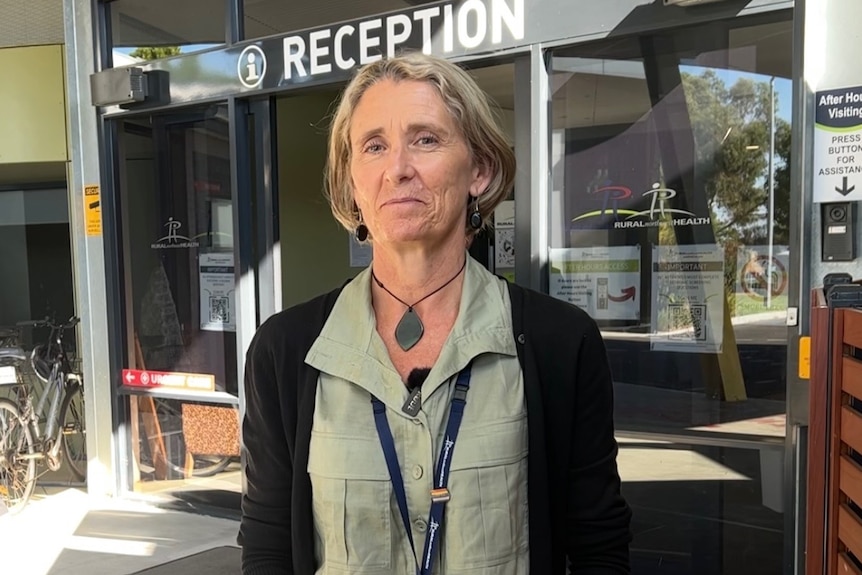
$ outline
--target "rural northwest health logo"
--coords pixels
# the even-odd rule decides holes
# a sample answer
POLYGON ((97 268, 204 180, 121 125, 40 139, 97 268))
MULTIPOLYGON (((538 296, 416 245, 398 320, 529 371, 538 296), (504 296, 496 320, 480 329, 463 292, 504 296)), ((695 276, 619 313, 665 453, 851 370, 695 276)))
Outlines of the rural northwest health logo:
POLYGON ((644 210, 635 210, 620 207, 620 204, 629 204, 633 195, 632 190, 626 186, 614 185, 604 185, 588 192, 601 199, 602 203, 601 209, 588 212, 573 218, 572 223, 581 222, 593 218, 609 215, 613 216, 613 228, 617 229, 651 227, 658 226, 663 220, 677 226, 706 225, 711 223, 710 217, 699 217, 691 211, 672 208, 671 200, 677 196, 677 192, 673 189, 664 187, 659 183, 654 183, 651 188, 641 194, 642 198, 649 199, 649 208, 644 210))
POLYGON ((167 234, 159 239, 151 245, 152 249, 189 248, 194 248, 199 247, 199 242, 180 233, 183 224, 172 217, 163 225, 167 230, 167 234))
POLYGON ((267 67, 266 57, 262 49, 255 45, 249 45, 241 53, 237 65, 237 73, 241 83, 247 88, 256 88, 261 85, 265 76, 267 67))

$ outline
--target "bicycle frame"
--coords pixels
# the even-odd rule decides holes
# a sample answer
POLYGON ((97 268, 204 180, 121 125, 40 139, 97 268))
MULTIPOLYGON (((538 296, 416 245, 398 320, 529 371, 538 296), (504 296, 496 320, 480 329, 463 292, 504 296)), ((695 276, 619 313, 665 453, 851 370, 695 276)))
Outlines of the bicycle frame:
POLYGON ((72 326, 66 324, 56 325, 50 324, 51 330, 48 340, 47 355, 52 369, 47 382, 38 395, 38 399, 34 406, 33 399, 34 385, 22 383, 19 387, 18 403, 22 419, 30 426, 34 442, 39 448, 31 457, 38 460, 48 458, 49 468, 53 470, 59 467, 59 459, 62 442, 63 425, 58 425, 58 412, 65 393, 70 386, 80 384, 80 377, 72 372, 63 344, 63 333, 72 326))
POLYGON ((55 364, 52 368, 51 376, 41 392, 35 406, 33 404, 32 395, 28 388, 33 387, 25 384, 21 385, 18 404, 22 409, 21 416, 30 426, 36 443, 43 446, 46 439, 54 440, 48 453, 43 449, 33 455, 38 459, 47 456, 55 459, 59 457, 61 427, 57 425, 57 416, 65 389, 65 379, 59 369, 59 365, 55 364), (40 415, 45 414, 45 427, 41 425, 40 415), (45 413, 45 406, 51 398, 47 413, 45 413))

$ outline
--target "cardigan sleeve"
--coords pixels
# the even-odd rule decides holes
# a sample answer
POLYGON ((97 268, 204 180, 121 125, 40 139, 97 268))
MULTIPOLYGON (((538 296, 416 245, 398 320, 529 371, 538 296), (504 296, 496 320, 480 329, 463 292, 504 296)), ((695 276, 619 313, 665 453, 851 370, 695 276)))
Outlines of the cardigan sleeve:
POLYGON ((245 382, 246 411, 243 423, 243 438, 246 460, 245 466, 246 486, 242 498, 242 514, 238 540, 242 548, 242 575, 293 575, 291 540, 291 500, 293 472, 292 458, 286 437, 273 348, 273 330, 264 324, 252 342, 246 357, 245 382))
POLYGON ((616 460, 618 450, 614 434, 613 415, 613 385, 605 347, 599 330, 594 321, 590 321, 581 339, 575 367, 575 411, 572 422, 571 453, 569 457, 567 523, 571 530, 567 537, 567 552, 572 575, 617 575, 630 573, 629 554, 631 512, 620 491, 621 485, 616 460))

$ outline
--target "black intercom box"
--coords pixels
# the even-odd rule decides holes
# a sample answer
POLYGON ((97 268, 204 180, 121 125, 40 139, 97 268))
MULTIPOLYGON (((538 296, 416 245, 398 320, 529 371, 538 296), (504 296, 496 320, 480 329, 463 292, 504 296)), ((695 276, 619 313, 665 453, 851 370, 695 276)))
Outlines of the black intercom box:
POLYGON ((841 202, 837 203, 822 203, 822 261, 849 261, 855 259, 855 204, 850 202, 841 202))

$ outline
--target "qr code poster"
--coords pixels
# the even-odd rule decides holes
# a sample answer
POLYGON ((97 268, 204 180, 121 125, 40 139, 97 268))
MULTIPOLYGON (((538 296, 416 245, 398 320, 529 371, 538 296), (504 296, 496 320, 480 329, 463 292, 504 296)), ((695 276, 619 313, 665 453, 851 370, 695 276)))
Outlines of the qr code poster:
POLYGON ((200 255, 199 264, 200 299, 200 326, 202 330, 213 331, 236 331, 235 302, 235 286, 234 261, 232 253, 205 253, 200 255))
POLYGON ((720 353, 722 349, 725 295, 724 290, 724 252, 720 246, 706 244, 679 246, 654 246, 652 252, 652 300, 650 340, 652 350, 698 353, 720 353))

